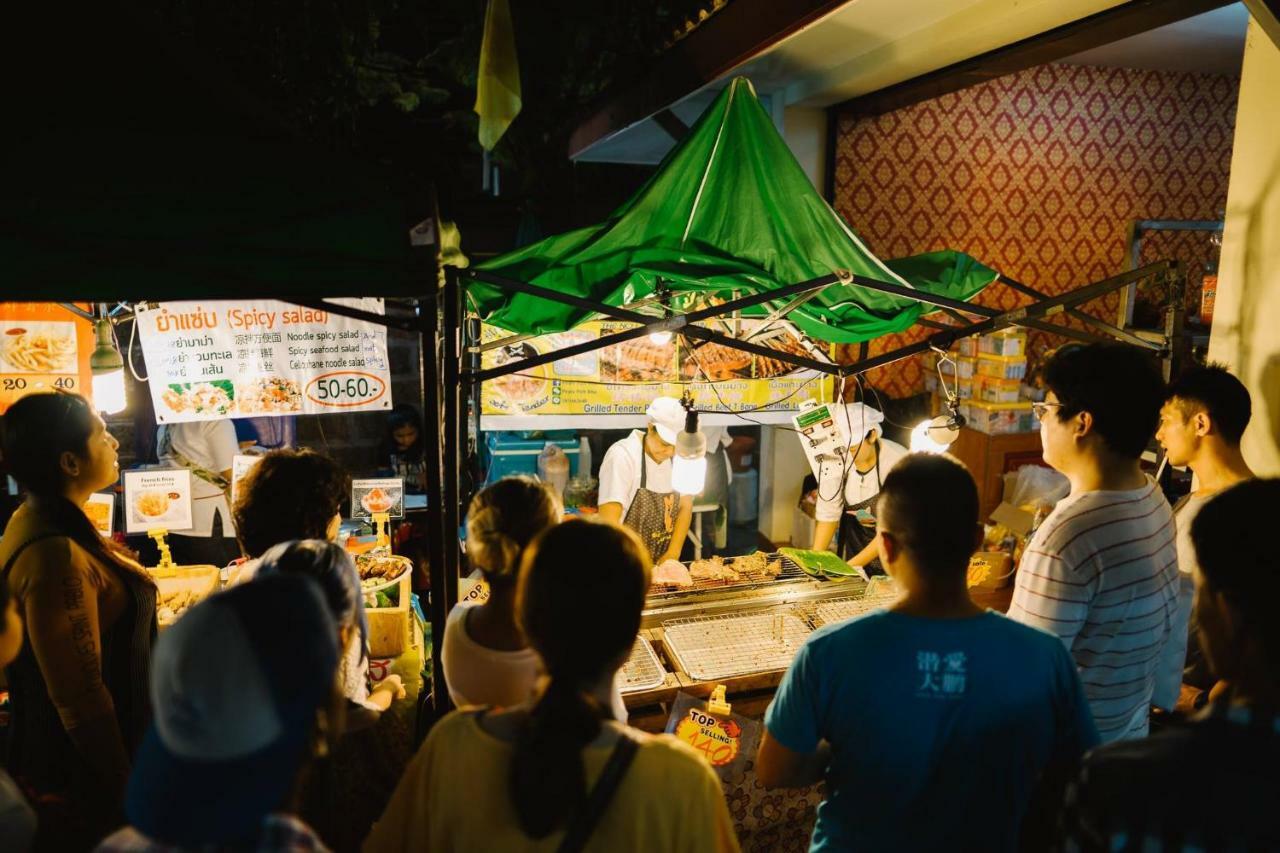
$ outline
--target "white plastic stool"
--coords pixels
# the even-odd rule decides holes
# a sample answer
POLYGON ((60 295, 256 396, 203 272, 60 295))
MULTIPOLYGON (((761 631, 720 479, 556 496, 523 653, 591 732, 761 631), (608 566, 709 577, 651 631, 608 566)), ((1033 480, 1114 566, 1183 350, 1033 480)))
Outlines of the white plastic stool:
POLYGON ((688 531, 687 538, 694 544, 694 560, 702 560, 702 544, 700 514, 707 512, 716 512, 719 508, 719 504, 695 504, 692 508, 692 514, 688 531))

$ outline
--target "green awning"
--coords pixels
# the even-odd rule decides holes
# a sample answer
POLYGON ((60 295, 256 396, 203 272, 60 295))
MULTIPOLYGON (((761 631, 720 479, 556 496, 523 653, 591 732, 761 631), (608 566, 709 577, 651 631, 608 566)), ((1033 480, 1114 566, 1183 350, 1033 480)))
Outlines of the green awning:
MULTIPOLYGON (((744 77, 729 85, 666 158, 649 181, 605 222, 552 237, 478 265, 480 269, 618 307, 652 295, 660 279, 672 293, 711 291, 726 299, 735 290, 744 295, 808 281, 838 270, 965 301, 996 279, 997 273, 961 252, 945 251, 881 262, 815 190, 744 77)), ((787 316, 809 336, 830 342, 854 343, 905 330, 932 307, 855 285, 832 285, 787 316)), ((563 331, 587 319, 590 312, 527 294, 511 294, 491 285, 473 282, 468 289, 472 304, 486 322, 516 333, 539 334, 563 331)), ((780 306, 781 300, 743 312, 764 317, 780 306)))

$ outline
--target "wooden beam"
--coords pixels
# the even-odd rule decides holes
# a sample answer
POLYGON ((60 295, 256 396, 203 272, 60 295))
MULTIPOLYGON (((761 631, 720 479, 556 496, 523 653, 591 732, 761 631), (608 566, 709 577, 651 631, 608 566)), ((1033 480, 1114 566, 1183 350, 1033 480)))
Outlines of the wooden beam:
POLYGON ((1246 6, 1253 17, 1275 45, 1280 49, 1280 0, 1244 0, 1246 6))
MULTIPOLYGON (((1052 62, 1231 4, 1235 0, 1133 0, 1124 4, 1058 27, 1000 48, 874 92, 852 98, 831 107, 836 113, 851 112, 859 117, 879 115, 1029 68, 1052 62)), ((1273 0, 1250 0, 1250 4, 1277 2, 1273 0)))
POLYGON ((636 78, 609 88, 571 135, 568 152, 570 158, 575 158, 597 142, 652 116, 840 7, 851 0, 734 0, 706 22, 664 52, 636 78))

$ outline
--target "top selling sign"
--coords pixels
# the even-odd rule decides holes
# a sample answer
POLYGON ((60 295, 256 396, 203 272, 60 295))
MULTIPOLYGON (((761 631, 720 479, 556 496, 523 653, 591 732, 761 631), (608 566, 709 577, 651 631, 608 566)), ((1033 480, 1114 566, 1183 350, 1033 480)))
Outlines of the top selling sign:
MULTIPOLYGON (((385 329, 376 325, 282 302, 265 300, 245 302, 164 302, 151 310, 139 305, 136 318, 158 423, 208 420, 238 416, 273 416, 387 410, 392 406, 385 329)), ((336 302, 376 313, 384 311, 381 299, 347 299, 336 302)))

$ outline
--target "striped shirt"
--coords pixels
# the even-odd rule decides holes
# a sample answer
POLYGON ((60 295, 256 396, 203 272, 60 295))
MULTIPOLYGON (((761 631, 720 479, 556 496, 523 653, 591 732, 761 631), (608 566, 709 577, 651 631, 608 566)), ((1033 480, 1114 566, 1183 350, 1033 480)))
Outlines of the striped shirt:
POLYGON ((1167 694, 1172 685, 1158 685, 1173 634, 1178 608, 1179 579, 1173 511, 1150 477, 1146 486, 1134 491, 1098 491, 1073 494, 1061 501, 1040 527, 1024 551, 1008 616, 1057 635, 1073 654, 1102 742, 1146 736, 1148 712, 1154 693, 1167 694))

